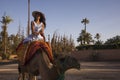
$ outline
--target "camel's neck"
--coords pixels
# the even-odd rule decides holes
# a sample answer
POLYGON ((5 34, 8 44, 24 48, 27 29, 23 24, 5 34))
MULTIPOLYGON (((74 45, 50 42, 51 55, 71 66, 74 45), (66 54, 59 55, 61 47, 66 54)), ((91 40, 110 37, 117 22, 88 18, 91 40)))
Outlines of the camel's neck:
MULTIPOLYGON (((52 66, 51 68, 50 67, 48 67, 48 65, 50 62, 48 60, 46 56, 45 53, 36 56, 36 59, 39 59, 39 63, 38 64, 40 64, 39 72, 40 72, 40 74, 43 80, 48 80, 49 79, 49 80, 57 80, 61 72, 60 72, 59 68, 55 67, 55 66, 52 66), (59 73, 60 72, 60 73, 59 73)), ((38 61, 38 60, 37 61, 38 61)))
MULTIPOLYGON (((28 69, 29 67, 28 72, 30 73, 34 73, 35 71, 39 71, 40 75, 42 78, 42 80, 63 80, 60 78, 64 78, 64 74, 66 70, 67 71, 69 69, 75 67, 73 66, 70 67, 70 65, 71 63, 67 66, 68 65, 63 65, 65 66, 61 65, 61 63, 58 65, 57 63, 56 66, 51 67, 51 68, 48 66, 50 62, 46 54, 47 53, 40 53, 38 50, 32 59, 31 59, 28 65, 28 69)), ((63 64, 68 64, 68 62, 67 62, 63 64)), ((69 59, 69 62, 72 62, 70 61, 69 59)), ((59 61, 58 62, 59 64, 59 61)))
MULTIPOLYGON (((44 78, 41 79, 45 80, 48 80, 48 79, 51 80, 63 80, 64 78, 64 72, 66 71, 63 71, 58 68, 54 66, 51 68, 46 67, 43 71, 46 71, 44 73, 46 74, 44 78), (47 79, 46 79, 46 78, 47 78, 47 79)), ((45 66, 44 65, 44 67, 45 67, 45 66)))
POLYGON ((61 70, 55 66, 55 67, 52 68, 49 74, 49 75, 54 76, 53 78, 51 77, 52 78, 48 80, 64 80, 64 74, 66 70, 61 70))
POLYGON ((35 55, 31 62, 31 63, 35 63, 30 65, 38 64, 38 69, 40 74, 42 78, 42 80, 58 80, 58 78, 62 78, 63 74, 64 74, 65 70, 64 71, 59 69, 60 68, 58 68, 54 66, 50 68, 51 67, 48 67, 49 62, 45 54, 46 53, 37 53, 37 55, 35 55))
POLYGON ((60 76, 59 69, 55 67, 50 68, 52 69, 48 69, 50 70, 48 74, 48 76, 50 76, 49 80, 58 80, 59 76, 60 76), (53 78, 53 76, 54 76, 54 77, 53 78))

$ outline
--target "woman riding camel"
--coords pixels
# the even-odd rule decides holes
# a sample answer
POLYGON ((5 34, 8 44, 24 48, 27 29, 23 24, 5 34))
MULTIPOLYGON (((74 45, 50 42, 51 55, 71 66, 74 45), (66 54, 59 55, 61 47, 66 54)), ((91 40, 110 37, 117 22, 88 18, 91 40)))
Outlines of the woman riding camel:
MULTIPOLYGON (((44 50, 47 54, 51 63, 53 63, 53 56, 52 51, 50 47, 45 41, 46 41, 45 38, 44 34, 44 30, 46 27, 46 22, 44 21, 46 21, 45 17, 43 13, 38 11, 33 11, 32 14, 33 18, 34 16, 34 21, 31 21, 31 30, 32 34, 31 34, 26 38, 22 41, 22 45, 23 44, 30 42, 37 41, 41 41, 41 43, 40 43, 44 49, 44 50)), ((19 46, 18 47, 19 49, 19 46)))
POLYGON ((25 43, 29 41, 33 41, 44 40, 45 42, 44 30, 46 26, 45 17, 43 13, 42 12, 34 11, 32 13, 33 18, 34 16, 34 21, 31 21, 31 30, 32 34, 30 35, 25 39, 24 39, 23 43, 25 43))

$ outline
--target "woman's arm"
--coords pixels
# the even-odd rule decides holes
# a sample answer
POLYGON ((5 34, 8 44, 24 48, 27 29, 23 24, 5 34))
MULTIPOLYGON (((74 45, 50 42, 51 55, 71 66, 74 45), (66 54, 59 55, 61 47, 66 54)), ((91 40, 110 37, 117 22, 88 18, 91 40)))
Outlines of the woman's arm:
POLYGON ((34 22, 32 20, 31 24, 31 28, 32 34, 36 35, 35 34, 34 22))
POLYGON ((41 36, 43 37, 44 41, 46 41, 44 33, 44 25, 43 23, 42 28, 40 31, 41 36))
POLYGON ((33 20, 31 23, 31 28, 33 36, 34 35, 38 35, 40 33, 35 32, 35 28, 34 25, 35 27, 33 20))

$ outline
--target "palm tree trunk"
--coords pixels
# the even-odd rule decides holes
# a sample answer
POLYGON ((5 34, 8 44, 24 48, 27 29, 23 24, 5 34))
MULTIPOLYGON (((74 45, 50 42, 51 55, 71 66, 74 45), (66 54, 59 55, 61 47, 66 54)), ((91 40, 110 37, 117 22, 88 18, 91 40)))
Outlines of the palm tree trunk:
POLYGON ((85 34, 86 32, 86 23, 84 24, 85 26, 85 34))
POLYGON ((6 34, 7 26, 5 24, 4 29, 4 48, 3 59, 6 59, 6 51, 7 53, 6 48, 7 50, 6 43, 6 37, 7 39, 6 34))

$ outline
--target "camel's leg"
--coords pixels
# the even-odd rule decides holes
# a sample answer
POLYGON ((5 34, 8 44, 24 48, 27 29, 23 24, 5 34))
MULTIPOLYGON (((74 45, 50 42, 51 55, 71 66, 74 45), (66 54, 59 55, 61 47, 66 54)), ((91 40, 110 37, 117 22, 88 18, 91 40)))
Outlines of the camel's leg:
POLYGON ((23 74, 19 73, 18 80, 22 80, 22 75, 23 74))
POLYGON ((38 80, 35 78, 37 77, 30 74, 29 75, 29 79, 27 80, 38 80))
POLYGON ((42 78, 39 74, 39 76, 37 76, 37 80, 42 80, 42 78))
POLYGON ((22 79, 25 80, 25 75, 26 74, 22 73, 22 79))
POLYGON ((37 80, 36 77, 37 76, 33 76, 35 77, 35 80, 37 80))
POLYGON ((18 80, 26 80, 25 77, 25 73, 19 73, 18 80))

